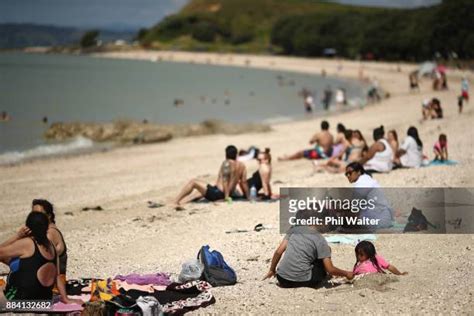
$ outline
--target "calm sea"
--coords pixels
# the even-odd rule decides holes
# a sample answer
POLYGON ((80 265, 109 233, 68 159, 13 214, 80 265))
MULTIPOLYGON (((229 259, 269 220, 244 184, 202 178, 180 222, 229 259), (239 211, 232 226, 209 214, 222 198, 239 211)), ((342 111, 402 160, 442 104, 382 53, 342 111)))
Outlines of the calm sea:
POLYGON ((210 119, 219 119, 231 122, 273 122, 304 117, 303 101, 297 93, 304 87, 316 92, 317 110, 315 115, 322 115, 321 98, 324 90, 329 84, 332 88, 345 87, 349 98, 361 97, 363 88, 355 82, 340 79, 295 73, 216 66, 143 61, 101 59, 83 56, 0 53, 0 112, 6 111, 10 117, 9 121, 0 123, 0 164, 16 162, 24 159, 54 154, 61 154, 93 146, 92 142, 81 137, 65 143, 48 143, 42 136, 49 123, 61 121, 88 121, 103 122, 121 119, 146 120, 157 123, 192 123, 210 119), (183 100, 179 106, 174 105, 176 99, 183 100), (44 116, 48 118, 48 123, 43 123, 44 116))

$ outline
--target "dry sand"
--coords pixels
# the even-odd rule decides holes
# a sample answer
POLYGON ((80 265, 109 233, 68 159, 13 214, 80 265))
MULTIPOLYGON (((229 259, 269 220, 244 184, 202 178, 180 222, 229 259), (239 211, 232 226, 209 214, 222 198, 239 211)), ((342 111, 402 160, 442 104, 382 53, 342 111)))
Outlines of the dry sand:
MULTIPOLYGON (((380 235, 375 243, 378 251, 401 270, 410 272, 398 282, 389 285, 391 291, 381 292, 368 288, 350 288, 346 291, 278 288, 273 281, 260 281, 269 268, 269 260, 282 237, 277 229, 226 235, 228 229, 252 229, 258 222, 278 227, 278 203, 203 203, 187 205, 187 211, 177 212, 167 206, 155 209, 147 209, 147 200, 168 202, 190 178, 197 177, 213 182, 226 145, 271 147, 274 157, 306 148, 312 133, 318 130, 321 117, 308 120, 274 125, 271 133, 228 136, 217 135, 176 139, 166 143, 114 149, 108 152, 36 161, 9 167, 0 167, 0 240, 5 239, 24 221, 32 198, 44 197, 56 205, 58 226, 64 231, 69 250, 68 277, 103 277, 134 272, 146 273, 162 271, 179 273, 182 262, 194 257, 202 244, 209 244, 222 252, 230 265, 236 269, 239 280, 237 286, 213 289, 217 303, 197 313, 311 313, 315 312, 380 314, 385 313, 428 313, 473 314, 473 235, 380 235), (81 207, 101 205, 105 211, 81 211, 81 207)), ((422 168, 415 170, 400 170, 374 177, 385 187, 474 187, 474 141, 472 125, 474 114, 472 102, 461 116, 457 114, 456 96, 459 92, 461 72, 449 72, 450 91, 432 92, 429 81, 421 82, 421 93, 408 94, 408 72, 415 66, 402 64, 400 73, 394 63, 364 63, 364 75, 376 79, 392 96, 378 105, 328 117, 333 132, 338 121, 350 128, 359 128, 369 140, 372 129, 383 123, 387 130, 395 128, 403 140, 407 127, 417 125, 425 146, 424 153, 432 158, 431 149, 441 131, 448 135, 450 158, 460 161, 458 166, 422 168), (419 123, 422 99, 435 96, 441 100, 445 114, 444 120, 419 123)), ((100 57, 128 58, 229 65, 320 73, 323 68, 330 75, 357 79, 360 66, 358 62, 254 56, 244 56, 140 51, 123 53, 107 53, 100 57)), ((273 187, 276 192, 280 186, 350 186, 343 175, 313 174, 311 163, 305 160, 280 163, 274 159, 273 181, 282 181, 273 187)), ((332 245, 333 261, 339 268, 350 269, 354 263, 353 246, 332 245)), ((256 164, 252 162, 247 165, 250 173, 256 169, 256 164)))

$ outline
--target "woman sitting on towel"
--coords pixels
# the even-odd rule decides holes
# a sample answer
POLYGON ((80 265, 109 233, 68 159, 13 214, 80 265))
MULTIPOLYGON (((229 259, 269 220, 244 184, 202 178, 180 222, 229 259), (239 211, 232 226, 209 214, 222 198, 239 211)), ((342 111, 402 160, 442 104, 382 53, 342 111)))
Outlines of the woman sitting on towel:
POLYGON ((247 180, 249 190, 254 186, 258 195, 259 192, 263 200, 271 199, 272 193, 270 181, 272 172, 271 159, 270 149, 266 148, 264 152, 260 152, 257 157, 259 167, 257 171, 253 173, 252 177, 247 180))
MULTIPOLYGON (((2 299, 13 300, 52 300, 54 284, 59 282, 58 274, 59 260, 55 247, 47 236, 49 222, 48 218, 45 214, 38 212, 31 212, 28 216, 26 222, 26 226, 21 228, 14 238, 12 238, 0 245, 0 261, 10 267, 10 271, 5 289, 0 292, 0 302, 2 299)), ((64 303, 77 303, 82 304, 82 301, 74 300, 69 300, 64 287, 60 287, 61 299, 64 303)))

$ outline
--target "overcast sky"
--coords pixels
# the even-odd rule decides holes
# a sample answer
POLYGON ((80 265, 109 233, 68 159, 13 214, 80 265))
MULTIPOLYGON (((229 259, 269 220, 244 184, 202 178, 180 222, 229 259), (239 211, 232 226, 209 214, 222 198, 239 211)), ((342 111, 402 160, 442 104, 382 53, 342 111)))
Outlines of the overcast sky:
MULTIPOLYGON (((176 12, 189 0, 0 0, 0 23, 12 22, 17 23, 26 23, 45 24, 62 26, 85 27, 130 28, 147 27, 155 24, 165 16, 176 12)), ((336 0, 336 2, 355 4, 401 7, 412 7, 435 4, 442 0, 336 0)))

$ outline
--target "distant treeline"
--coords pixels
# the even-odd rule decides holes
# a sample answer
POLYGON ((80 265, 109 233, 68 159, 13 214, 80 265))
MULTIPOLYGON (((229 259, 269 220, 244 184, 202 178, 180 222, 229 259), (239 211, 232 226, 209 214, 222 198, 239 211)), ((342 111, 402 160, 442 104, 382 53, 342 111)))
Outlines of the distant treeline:
MULTIPOLYGON (((89 30, 67 27, 21 23, 6 23, 0 25, 0 49, 15 49, 36 46, 56 46, 79 45, 82 38, 89 30)), ((107 42, 119 39, 128 40, 132 40, 134 35, 135 31, 97 30, 97 37, 102 41, 107 42)))
POLYGON ((474 0, 446 0, 440 5, 435 7, 412 10, 385 10, 381 12, 361 12, 355 15, 352 11, 341 12, 330 16, 316 13, 297 16, 290 16, 279 19, 274 25, 271 32, 271 40, 273 44, 281 46, 285 54, 309 56, 319 56, 325 48, 335 48, 339 55, 351 58, 371 56, 388 60, 420 60, 430 58, 437 52, 446 58, 454 53, 460 58, 474 58, 474 0))
POLYGON ((371 58, 389 60, 420 60, 432 58, 437 53, 446 58, 455 56, 466 59, 474 58, 474 0, 444 0, 442 4, 435 6, 410 10, 370 8, 305 0, 268 0, 264 1, 236 0, 193 0, 179 13, 168 17, 151 29, 142 29, 137 37, 144 46, 162 45, 166 48, 173 47, 180 49, 225 50, 279 53, 302 56, 322 56, 327 48, 335 49, 338 56, 350 58, 371 58))

